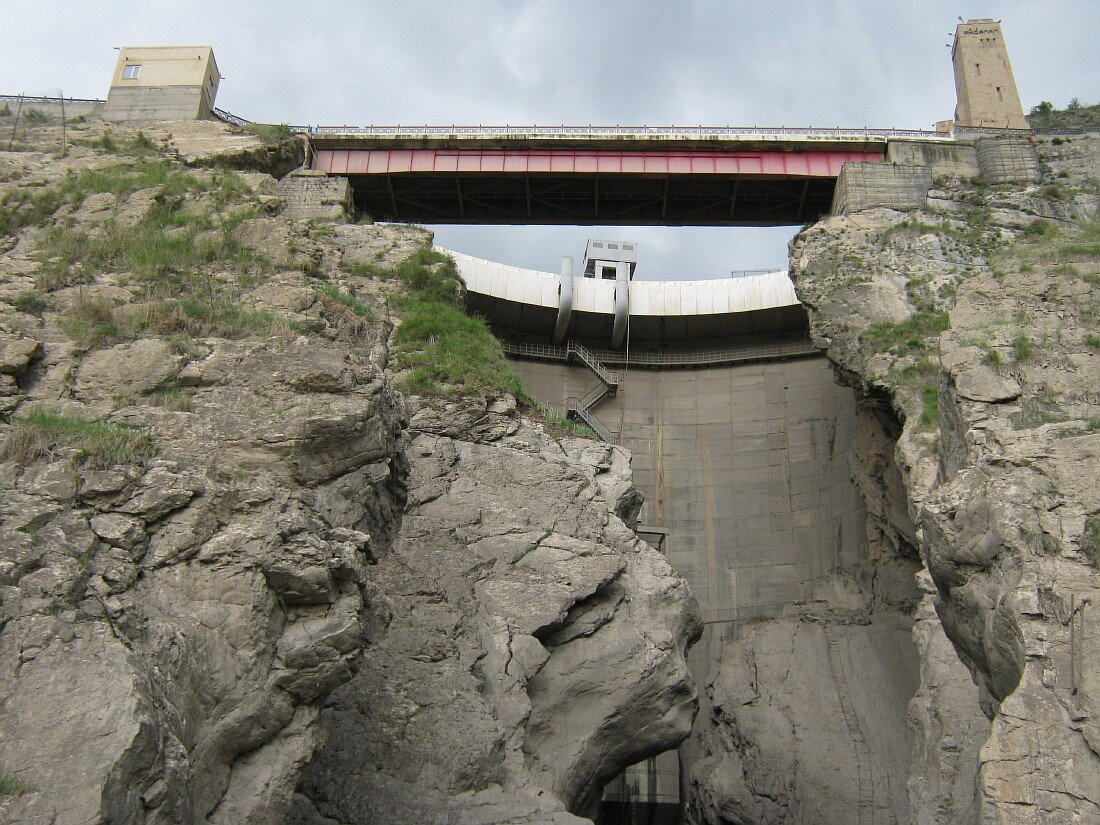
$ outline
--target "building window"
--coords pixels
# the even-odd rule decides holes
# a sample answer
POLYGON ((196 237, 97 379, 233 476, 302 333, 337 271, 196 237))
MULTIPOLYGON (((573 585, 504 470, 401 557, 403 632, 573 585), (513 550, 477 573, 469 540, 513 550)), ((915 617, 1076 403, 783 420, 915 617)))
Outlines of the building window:
POLYGON ((141 65, 139 64, 132 64, 124 67, 123 77, 126 79, 136 79, 140 77, 141 65))

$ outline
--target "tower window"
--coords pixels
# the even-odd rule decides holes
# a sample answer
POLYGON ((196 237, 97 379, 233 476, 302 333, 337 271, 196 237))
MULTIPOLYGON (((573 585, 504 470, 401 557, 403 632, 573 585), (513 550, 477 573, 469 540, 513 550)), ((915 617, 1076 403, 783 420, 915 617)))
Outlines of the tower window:
POLYGON ((996 87, 996 93, 998 101, 999 102, 1003 102, 1003 96, 1001 87, 996 87))
POLYGON ((141 64, 132 64, 124 67, 123 77, 127 79, 135 79, 139 78, 141 70, 141 64))
POLYGON ((976 75, 980 77, 981 75, 980 64, 976 63, 974 65, 975 67, 976 75))

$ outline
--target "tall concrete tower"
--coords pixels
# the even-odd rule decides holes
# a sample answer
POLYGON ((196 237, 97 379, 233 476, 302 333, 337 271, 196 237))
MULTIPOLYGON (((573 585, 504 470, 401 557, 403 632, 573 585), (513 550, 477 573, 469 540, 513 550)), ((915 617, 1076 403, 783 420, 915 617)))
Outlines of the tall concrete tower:
POLYGON ((960 126, 1028 129, 1028 125, 1021 105, 999 23, 990 19, 973 19, 957 25, 952 53, 957 96, 955 123, 960 126))

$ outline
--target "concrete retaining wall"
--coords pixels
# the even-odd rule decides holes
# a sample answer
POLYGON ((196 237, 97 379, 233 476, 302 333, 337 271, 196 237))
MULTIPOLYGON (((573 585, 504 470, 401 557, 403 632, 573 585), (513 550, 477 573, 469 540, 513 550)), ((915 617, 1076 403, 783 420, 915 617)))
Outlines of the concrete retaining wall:
POLYGON ((928 166, 932 171, 933 177, 951 176, 967 179, 979 175, 979 169, 975 146, 963 143, 946 144, 941 142, 923 141, 895 140, 888 143, 885 159, 888 164, 897 164, 907 166, 928 166))
POLYGON ((202 88, 198 86, 112 88, 103 114, 106 119, 120 121, 146 121, 191 120, 210 117, 212 113, 202 88))
POLYGON ((287 175, 279 184, 278 193, 286 202, 286 216, 296 220, 311 220, 329 222, 343 222, 355 214, 352 188, 346 178, 310 170, 297 170, 287 175))
POLYGON ((1035 147, 1028 139, 1014 136, 991 136, 981 138, 976 141, 976 154, 981 176, 988 183, 1036 182, 1040 180, 1039 160, 1035 147))
POLYGON ((850 213, 877 207, 901 209, 920 208, 926 205, 928 191, 932 188, 932 169, 926 166, 911 166, 892 164, 862 163, 845 163, 838 178, 832 208, 832 214, 850 213))

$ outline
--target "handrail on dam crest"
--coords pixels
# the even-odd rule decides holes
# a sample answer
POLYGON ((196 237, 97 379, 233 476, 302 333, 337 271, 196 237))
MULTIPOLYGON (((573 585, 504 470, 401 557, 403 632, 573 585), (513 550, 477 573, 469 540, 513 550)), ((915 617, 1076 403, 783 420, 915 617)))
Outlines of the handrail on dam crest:
MULTIPOLYGON (((629 353, 604 350, 585 350, 603 366, 608 364, 648 368, 685 368, 707 366, 716 366, 749 361, 772 360, 821 354, 821 350, 808 341, 787 341, 778 343, 756 344, 696 352, 643 352, 633 351, 629 353)), ((568 348, 550 345, 517 343, 502 341, 501 346, 506 355, 522 358, 563 362, 570 360, 568 348)), ((568 342, 573 346, 580 346, 573 342, 568 342)))

